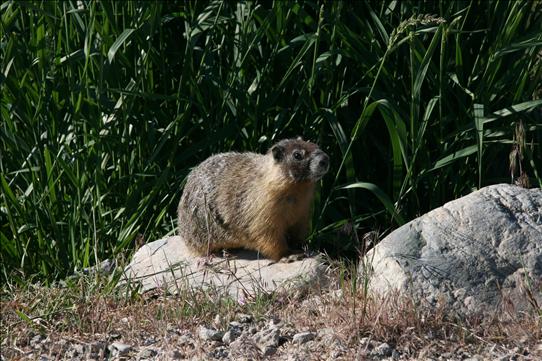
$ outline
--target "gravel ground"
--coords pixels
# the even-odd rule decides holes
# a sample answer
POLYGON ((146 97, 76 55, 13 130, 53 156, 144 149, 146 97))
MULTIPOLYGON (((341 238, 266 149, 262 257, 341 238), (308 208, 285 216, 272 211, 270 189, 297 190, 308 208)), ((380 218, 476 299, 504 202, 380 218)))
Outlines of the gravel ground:
POLYGON ((56 333, 47 335, 31 332, 15 341, 13 345, 7 343, 8 338, 2 342, 1 360, 184 360, 258 360, 262 359, 283 360, 346 360, 357 359, 382 360, 540 360, 542 356, 542 342, 530 348, 516 346, 508 348, 501 345, 477 342, 470 345, 460 345, 428 337, 420 342, 421 347, 413 349, 411 341, 400 344, 391 344, 367 337, 351 337, 337 332, 332 328, 324 328, 307 330, 274 318, 255 320, 251 315, 239 314, 223 328, 207 325, 199 325, 185 329, 173 327, 169 328, 158 335, 141 332, 137 338, 125 341, 121 333, 83 335, 72 337, 56 333))

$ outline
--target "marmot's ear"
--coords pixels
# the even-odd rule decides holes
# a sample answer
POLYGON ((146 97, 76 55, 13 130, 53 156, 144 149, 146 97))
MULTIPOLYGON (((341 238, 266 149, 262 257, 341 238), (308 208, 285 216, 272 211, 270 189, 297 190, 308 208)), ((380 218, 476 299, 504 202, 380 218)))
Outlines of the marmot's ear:
POLYGON ((302 141, 303 141, 303 140, 302 136, 298 136, 297 139, 297 140, 302 141))
POLYGON ((273 156, 273 157, 276 161, 280 161, 283 160, 285 152, 285 148, 284 147, 279 145, 276 145, 271 148, 271 149, 273 156))

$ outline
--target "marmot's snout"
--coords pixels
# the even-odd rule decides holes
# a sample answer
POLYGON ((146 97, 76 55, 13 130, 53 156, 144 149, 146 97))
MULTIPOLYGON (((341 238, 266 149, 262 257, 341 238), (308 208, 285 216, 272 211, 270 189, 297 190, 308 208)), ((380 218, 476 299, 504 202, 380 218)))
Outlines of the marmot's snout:
POLYGON ((320 179, 328 172, 329 168, 329 156, 324 152, 318 149, 314 152, 313 157, 310 163, 311 174, 314 181, 316 181, 320 179))

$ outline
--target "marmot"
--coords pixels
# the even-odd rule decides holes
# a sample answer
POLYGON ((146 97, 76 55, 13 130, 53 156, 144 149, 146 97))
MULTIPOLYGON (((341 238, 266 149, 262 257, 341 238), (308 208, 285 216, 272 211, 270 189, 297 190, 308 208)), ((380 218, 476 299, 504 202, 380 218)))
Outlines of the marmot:
POLYGON ((178 208, 178 225, 179 233, 189 247, 198 254, 205 255, 220 249, 243 248, 257 251, 265 257, 275 260, 279 260, 290 253, 292 245, 298 245, 308 237, 310 209, 316 183, 329 169, 329 157, 316 144, 298 139, 284 139, 271 147, 266 154, 228 152, 212 156, 194 168, 188 176, 178 208))

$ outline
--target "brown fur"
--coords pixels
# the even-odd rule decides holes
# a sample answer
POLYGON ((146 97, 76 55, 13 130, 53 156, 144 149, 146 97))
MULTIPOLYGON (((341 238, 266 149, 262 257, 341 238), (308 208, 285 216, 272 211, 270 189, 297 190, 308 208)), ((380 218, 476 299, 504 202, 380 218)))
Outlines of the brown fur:
POLYGON ((204 161, 190 173, 178 209, 178 218, 179 232, 189 246, 199 254, 204 255, 220 249, 241 247, 258 251, 266 257, 277 260, 289 253, 291 244, 299 245, 308 236, 310 209, 315 187, 315 182, 327 172, 329 157, 314 144, 297 139, 287 139, 276 144, 264 155, 252 153, 224 153, 213 156, 204 161))

